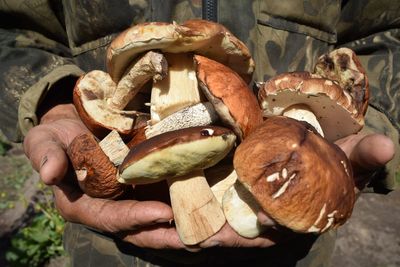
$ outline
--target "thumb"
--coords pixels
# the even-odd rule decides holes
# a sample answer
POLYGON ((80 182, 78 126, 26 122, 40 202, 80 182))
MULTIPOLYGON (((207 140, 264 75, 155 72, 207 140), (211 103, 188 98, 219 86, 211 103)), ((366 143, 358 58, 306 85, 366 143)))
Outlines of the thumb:
POLYGON ((65 150, 76 135, 84 131, 84 128, 72 121, 68 121, 63 123, 58 123, 46 124, 37 126, 30 130, 24 140, 24 150, 26 155, 29 159, 34 169, 38 171, 43 182, 48 185, 53 185, 59 182, 65 175, 67 171, 69 162, 68 158, 65 152, 65 150))
POLYGON ((371 172, 383 166, 388 162, 394 157, 395 149, 394 145, 391 139, 384 135, 380 134, 371 134, 363 137, 356 143, 349 156, 349 158, 353 166, 356 175, 362 173, 371 172))

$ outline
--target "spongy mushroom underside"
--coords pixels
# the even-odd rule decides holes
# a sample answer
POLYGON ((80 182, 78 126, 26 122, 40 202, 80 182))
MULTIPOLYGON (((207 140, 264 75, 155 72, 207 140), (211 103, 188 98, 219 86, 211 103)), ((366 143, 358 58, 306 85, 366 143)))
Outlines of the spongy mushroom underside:
POLYGON ((261 104, 264 116, 273 115, 284 115, 282 113, 292 106, 298 104, 305 104, 314 113, 325 134, 325 138, 330 141, 334 141, 359 131, 363 126, 362 122, 356 120, 349 111, 337 103, 336 100, 331 98, 327 95, 322 93, 318 94, 306 94, 289 89, 280 91, 279 93, 269 95, 267 99, 263 100, 261 104))

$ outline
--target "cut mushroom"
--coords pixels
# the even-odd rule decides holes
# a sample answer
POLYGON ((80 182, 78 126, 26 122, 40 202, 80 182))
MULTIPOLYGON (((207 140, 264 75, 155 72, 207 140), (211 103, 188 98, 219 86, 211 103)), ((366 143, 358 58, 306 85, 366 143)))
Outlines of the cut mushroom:
POLYGON ((165 58, 160 54, 150 51, 141 58, 134 62, 127 72, 118 84, 114 83, 108 73, 98 70, 92 71, 86 74, 79 79, 75 87, 73 101, 81 118, 90 131, 100 138, 102 138, 112 130, 116 130, 124 136, 128 136, 138 128, 148 121, 149 115, 145 113, 134 111, 127 111, 123 109, 134 97, 148 80, 160 80, 165 75, 167 66, 165 62, 165 58))
POLYGON ((129 151, 119 136, 116 132, 112 132, 103 140, 99 143, 95 137, 91 134, 87 133, 78 136, 72 141, 67 150, 71 163, 76 173, 79 185, 83 192, 92 197, 101 198, 115 199, 121 196, 128 190, 128 186, 118 182, 117 177, 117 166, 121 163, 121 159, 125 157, 129 151))
MULTIPOLYGON (((280 225, 301 233, 322 233, 341 225, 350 217, 355 201, 354 184, 351 166, 344 152, 338 147, 320 136, 310 125, 287 117, 276 116, 268 118, 245 139, 236 149, 234 157, 234 166, 238 175, 238 179, 252 195, 265 213, 274 221, 280 225)), ((232 200, 233 196, 228 202, 223 201, 224 209, 233 209, 232 205, 241 200, 232 200)), ((255 231, 259 229, 252 219, 253 225, 245 225, 247 232, 249 227, 255 231)), ((241 233, 243 229, 234 229, 241 233)))
POLYGON ((132 149, 119 169, 119 181, 124 183, 141 184, 152 183, 165 179, 169 182, 171 202, 178 233, 182 241, 188 245, 196 244, 215 234, 225 223, 225 218, 222 210, 211 190, 205 178, 202 170, 211 167, 226 156, 234 145, 236 137, 231 131, 225 128, 213 126, 193 127, 165 133, 149 139, 137 145, 132 149))

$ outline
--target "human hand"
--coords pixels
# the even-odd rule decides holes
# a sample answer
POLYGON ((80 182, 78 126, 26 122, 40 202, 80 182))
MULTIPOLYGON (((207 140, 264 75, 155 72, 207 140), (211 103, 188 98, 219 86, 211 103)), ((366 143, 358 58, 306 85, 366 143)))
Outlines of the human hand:
MULTIPOLYGON (((367 135, 359 134, 355 134, 337 141, 336 143, 345 153, 350 160, 353 170, 356 187, 358 193, 367 184, 375 171, 384 165, 394 157, 394 145, 390 138, 380 134, 373 134, 367 135)), ((213 236, 200 244, 202 248, 215 246, 234 247, 268 247, 278 243, 289 241, 297 235, 287 229, 277 229, 271 228, 259 237, 252 239, 242 237, 235 232, 229 225, 225 225, 223 229, 213 236)), ((263 225, 263 221, 270 222, 270 220, 264 213, 258 213, 258 221, 263 225)))
POLYGON ((376 171, 390 161, 394 157, 395 151, 395 147, 391 139, 384 135, 380 134, 355 134, 339 140, 336 143, 345 153, 349 159, 353 169, 353 173, 356 187, 356 193, 359 193, 368 183, 376 171))
POLYGON ((164 248, 184 248, 175 229, 167 223, 173 219, 172 211, 169 205, 156 201, 121 200, 117 201, 102 199, 92 198, 83 193, 74 181, 69 165, 66 149, 75 137, 88 131, 80 119, 72 104, 61 104, 53 107, 41 117, 40 125, 33 128, 27 135, 24 141, 24 150, 32 165, 39 173, 44 183, 52 186, 55 198, 56 207, 64 219, 71 222, 80 223, 95 229, 115 234, 125 240, 139 246, 159 249, 164 248))

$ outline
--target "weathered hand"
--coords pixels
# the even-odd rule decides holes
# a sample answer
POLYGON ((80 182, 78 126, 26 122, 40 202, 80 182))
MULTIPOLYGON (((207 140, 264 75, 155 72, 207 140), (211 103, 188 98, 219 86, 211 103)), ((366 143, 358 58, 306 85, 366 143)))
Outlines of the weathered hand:
POLYGON ((121 200, 116 201, 92 198, 83 193, 73 180, 73 176, 68 168, 69 162, 65 151, 68 146, 77 135, 88 131, 81 121, 73 105, 69 104, 55 106, 42 116, 40 125, 32 129, 27 135, 24 141, 24 149, 33 166, 39 173, 44 183, 53 187, 56 205, 60 213, 67 221, 80 223, 98 230, 113 233, 125 240, 139 246, 154 248, 184 248, 174 228, 167 223, 174 218, 170 206, 162 202, 154 201, 121 200))

